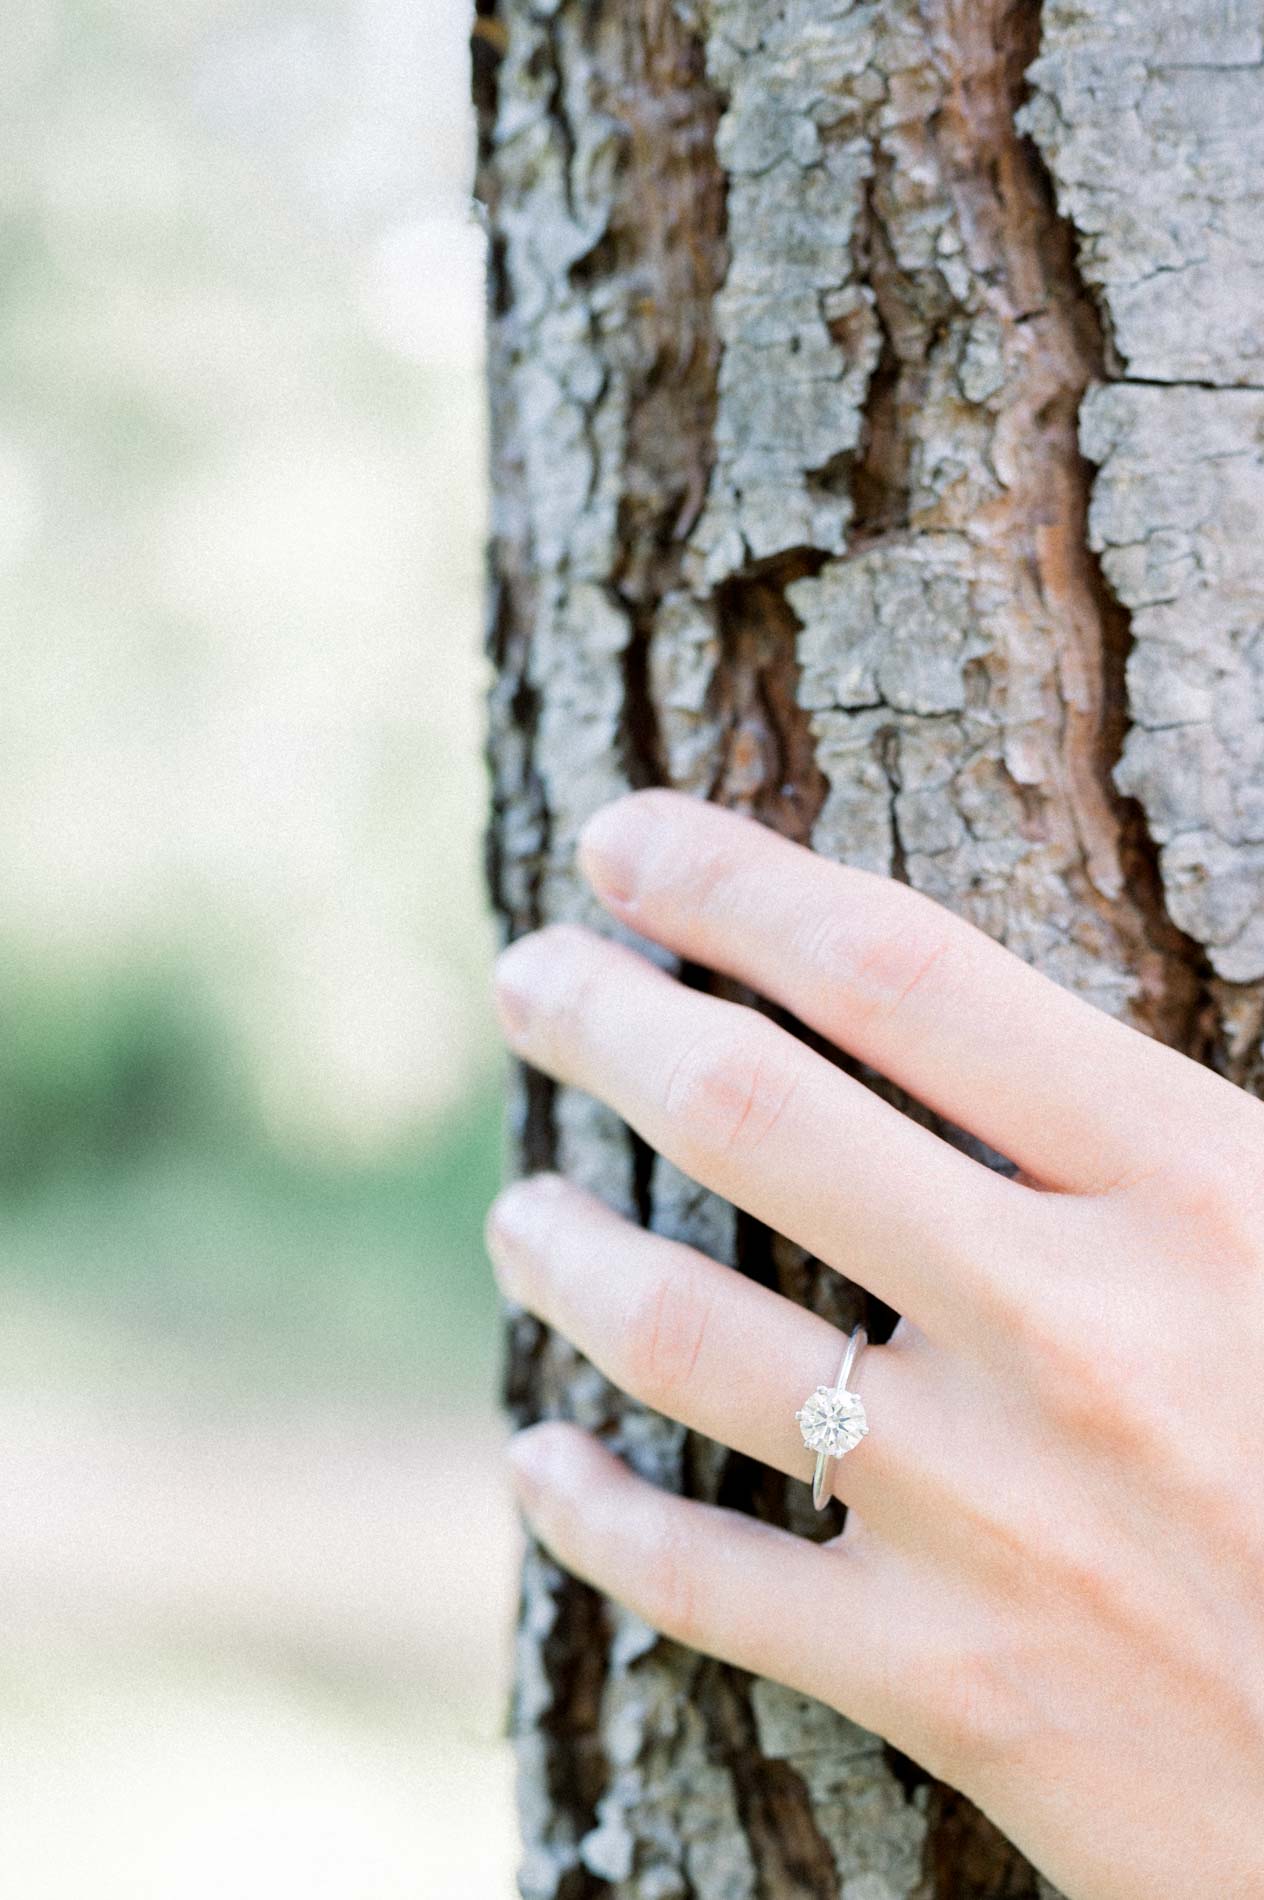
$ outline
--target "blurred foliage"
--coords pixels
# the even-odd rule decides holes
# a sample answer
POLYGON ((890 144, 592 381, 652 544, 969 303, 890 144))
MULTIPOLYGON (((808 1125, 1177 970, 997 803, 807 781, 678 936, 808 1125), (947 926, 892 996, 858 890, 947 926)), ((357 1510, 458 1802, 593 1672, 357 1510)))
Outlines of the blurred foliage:
POLYGON ((480 549, 485 513, 481 236, 469 208, 472 149, 466 8, 444 0, 29 0, 8 9, 0 83, 0 1274, 0 1397, 6 1446, 0 1814, 6 1886, 25 1900, 139 1896, 487 1900, 512 1890, 508 1763, 494 1737, 513 1548, 490 1414, 499 1329, 480 1228, 498 1174, 500 1069, 486 986, 492 937, 478 861, 483 812, 480 549))
MULTIPOLYGON (((22 1287, 74 1301, 88 1332, 149 1356, 155 1376, 279 1395, 307 1387, 332 1397, 361 1394, 440 1402, 489 1391, 496 1348, 495 1301, 482 1247, 482 1212, 495 1189, 500 1157, 501 1107, 497 1078, 488 1076, 458 1102, 431 1137, 362 1163, 286 1149, 269 1139, 222 1026, 173 969, 131 970, 111 985, 70 978, 59 987, 26 982, 0 1001, 11 1031, 0 1049, 0 1223, 10 1297, 22 1287)), ((76 1348, 76 1331, 65 1314, 67 1349, 76 1348)))
POLYGON ((56 988, 29 979, 0 985, 0 1012, 8 1030, 0 1048, 0 1194, 8 1201, 31 1200, 49 1192, 60 1177, 137 1163, 158 1148, 178 1143, 245 1138, 228 1047, 177 972, 134 968, 111 984, 83 971, 69 971, 56 988))
POLYGON ((478 558, 485 500, 480 369, 481 239, 467 208, 472 153, 464 19, 443 0, 35 0, 15 13, 0 76, 0 766, 0 1232, 6 1312, 28 1299, 34 1372, 63 1354, 115 1356, 115 1379, 233 1380, 261 1403, 293 1386, 487 1404, 497 1332, 480 1225, 497 1176, 498 1074, 484 987, 490 937, 477 861, 483 803, 478 558))

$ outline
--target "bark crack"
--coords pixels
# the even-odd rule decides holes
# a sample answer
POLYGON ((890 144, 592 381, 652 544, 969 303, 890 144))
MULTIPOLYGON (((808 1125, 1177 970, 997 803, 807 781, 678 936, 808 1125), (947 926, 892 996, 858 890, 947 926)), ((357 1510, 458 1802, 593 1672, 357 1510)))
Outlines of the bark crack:
MULTIPOLYGON (((1116 900, 1117 914, 1125 901, 1130 906, 1150 954, 1142 962, 1142 1021, 1153 1033, 1199 1059, 1206 1057, 1213 1018, 1210 1002, 1211 969, 1203 947, 1179 929, 1168 912, 1159 863, 1159 850, 1140 802, 1119 792, 1114 777, 1129 730, 1127 667, 1134 641, 1130 616, 1112 589, 1090 544, 1088 526, 1093 471, 1072 436, 1070 448, 1072 526, 1078 557, 1079 580, 1098 628, 1102 693, 1096 769, 1105 805, 1114 817, 1123 887, 1116 900)), ((1058 213, 1053 179, 1033 138, 1018 131, 1017 118, 1031 95, 1026 75, 1041 47, 1043 0, 1018 0, 1010 15, 1010 116, 1012 134, 1022 152, 1043 229, 1039 238, 1056 279, 1064 286, 1063 307, 1070 310, 1085 368, 1082 386, 1074 392, 1073 428, 1084 391, 1093 381, 1110 381, 1110 345, 1099 300, 1085 281, 1077 264, 1074 228, 1058 213)), ((1133 933, 1132 918, 1124 918, 1124 935, 1133 933)))
POLYGON ((872 307, 879 328, 879 349, 861 410, 861 441, 851 469, 850 494, 853 509, 848 533, 848 552, 855 553, 869 543, 908 527, 910 506, 910 470, 913 442, 908 413, 916 400, 917 360, 906 360, 898 340, 908 324, 901 321, 901 274, 879 205, 883 179, 891 160, 877 149, 871 174, 865 181, 857 239, 857 266, 873 291, 872 307))
POLYGON ((900 768, 900 735, 898 726, 890 725, 881 728, 876 736, 875 742, 879 760, 888 786, 891 841, 891 859, 890 874, 895 881, 905 884, 910 882, 907 856, 901 832, 899 814, 899 798, 902 788, 900 768))
POLYGON ((811 1796, 804 1779, 788 1761, 761 1753, 750 1696, 750 1679, 738 1671, 704 1663, 698 1681, 698 1701, 705 1714, 710 1745, 732 1775, 737 1807, 755 1868, 756 1900, 839 1900, 841 1886, 834 1853, 816 1821, 811 1796))
POLYGON ((713 597, 721 652, 712 681, 707 715, 721 735, 716 766, 708 795, 715 801, 759 818, 797 842, 807 843, 828 786, 816 762, 809 720, 798 702, 799 666, 795 650, 800 624, 789 603, 786 591, 795 581, 818 571, 826 556, 807 548, 791 550, 774 560, 750 566, 721 584, 713 597))

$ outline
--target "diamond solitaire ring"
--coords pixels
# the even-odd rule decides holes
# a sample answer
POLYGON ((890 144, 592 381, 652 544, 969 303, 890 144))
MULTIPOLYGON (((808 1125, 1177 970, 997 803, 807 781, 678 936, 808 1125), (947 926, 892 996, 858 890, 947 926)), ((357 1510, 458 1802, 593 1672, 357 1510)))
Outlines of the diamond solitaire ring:
POLYGON ((847 1383, 861 1350, 867 1342, 867 1333, 863 1325, 856 1325, 849 1335, 835 1386, 818 1386, 795 1414, 806 1448, 817 1454, 812 1488, 813 1502, 818 1510, 824 1509, 830 1498, 829 1469, 834 1459, 855 1448, 869 1430, 864 1406, 858 1395, 847 1390, 847 1383))

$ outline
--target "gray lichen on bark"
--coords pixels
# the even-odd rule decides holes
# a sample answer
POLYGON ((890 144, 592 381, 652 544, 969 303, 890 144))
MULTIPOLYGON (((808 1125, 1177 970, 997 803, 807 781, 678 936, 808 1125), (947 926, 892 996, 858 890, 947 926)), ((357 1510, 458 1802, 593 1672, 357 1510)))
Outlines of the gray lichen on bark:
POLYGON ((1108 317, 1112 374, 1159 383, 1203 382, 1223 386, 1264 383, 1264 312, 1259 298, 1264 257, 1264 17, 1252 0, 1170 0, 1151 8, 1120 7, 1115 0, 1045 0, 1041 55, 1030 71, 1034 97, 1020 120, 1039 143, 1057 183, 1059 204, 1075 228, 1081 269, 1108 317))
MULTIPOLYGON (((1167 909, 1221 977, 1236 985, 1260 985, 1264 969, 1264 542, 1259 535, 1264 368, 1264 15, 1238 0, 1188 0, 1137 15, 1103 0, 1050 0, 1024 120, 1046 157, 1109 339, 1112 384, 1092 392, 1081 424, 1084 452, 1100 469, 1093 493, 1091 536, 1116 597, 1130 611, 1133 640, 1127 675, 1129 728, 1116 780, 1141 805, 1157 842, 1167 909)), ((1224 1019, 1257 1013, 1258 994, 1218 996, 1224 1019)))
POLYGON ((1113 388, 1096 389, 1084 407, 1082 434, 1086 454, 1099 466, 1090 517, 1093 540, 1115 594, 1130 611, 1135 644, 1127 669, 1131 727, 1116 778, 1121 789, 1141 800, 1157 840, 1169 911, 1182 930, 1206 948, 1214 970, 1236 984, 1264 979, 1264 571, 1259 527, 1264 520, 1264 394, 1184 388, 1113 388))
MULTIPOLYGON (((628 786, 667 781, 751 813, 826 854, 909 880, 1109 1010, 1261 1087, 1264 1014, 1264 576, 1260 573, 1259 219, 1264 121, 1259 19, 1232 0, 1179 0, 1153 11, 1082 1, 970 0, 481 0, 475 42, 483 195, 492 239, 493 526, 490 887, 507 935, 562 917, 609 928, 574 874, 574 840, 587 813, 628 786)), ((529 1900, 941 1900, 1049 1892, 981 1817, 828 1711, 668 1645, 532 1551, 525 1570, 515 1703, 529 1900)), ((831 1272, 652 1157, 601 1104, 518 1071, 509 1116, 516 1167, 560 1166, 626 1213, 701 1247, 845 1324, 862 1297, 831 1272)), ((506 1389, 517 1417, 559 1410, 595 1428, 654 1480, 818 1534, 804 1492, 636 1407, 524 1314, 511 1313, 506 1389)), ((741 995, 700 971, 682 979, 741 995)))

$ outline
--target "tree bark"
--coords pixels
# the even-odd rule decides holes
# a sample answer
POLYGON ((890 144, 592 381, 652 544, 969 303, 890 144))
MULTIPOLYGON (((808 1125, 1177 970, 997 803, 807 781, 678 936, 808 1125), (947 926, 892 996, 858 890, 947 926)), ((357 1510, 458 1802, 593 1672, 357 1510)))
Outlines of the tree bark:
MULTIPOLYGON (((1150 9, 1083 0, 480 0, 474 42, 481 196, 489 220, 493 450, 489 884, 507 936, 562 917, 602 924, 572 869, 576 830, 594 807, 628 787, 669 782, 750 813, 821 852, 904 880, 962 912, 1061 982, 1264 1094, 1264 225, 1264 48, 1260 10, 1232 0, 1162 0, 1150 9)), ((670 1645, 532 1551, 525 1566, 515 1699, 528 1900, 925 1900, 1049 1894, 1032 1870, 969 1805, 824 1708, 670 1645)), ((844 1324, 865 1307, 858 1290, 658 1160, 601 1104, 518 1071, 510 1105, 515 1168, 560 1167, 630 1215, 710 1251, 844 1324)), ((655 1481, 820 1535, 806 1491, 635 1406, 524 1314, 511 1313, 506 1393, 519 1420, 560 1412, 596 1429, 655 1481)), ((701 969, 683 980, 740 995, 701 969)))

